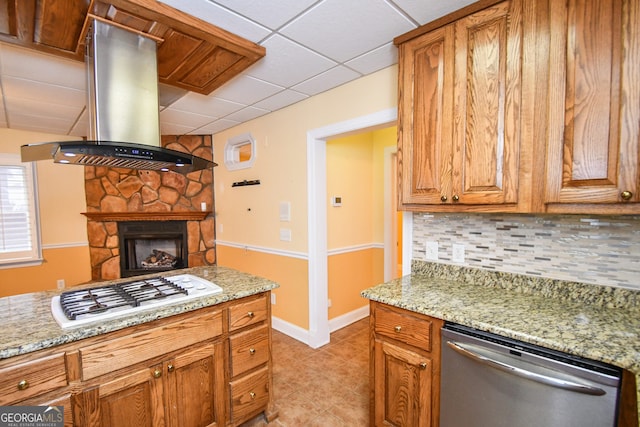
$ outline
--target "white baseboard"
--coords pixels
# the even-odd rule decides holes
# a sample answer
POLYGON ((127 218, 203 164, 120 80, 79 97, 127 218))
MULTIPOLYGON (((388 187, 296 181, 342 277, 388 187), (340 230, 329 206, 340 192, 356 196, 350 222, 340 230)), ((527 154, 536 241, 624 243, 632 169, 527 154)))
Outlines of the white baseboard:
POLYGON ((369 316, 369 305, 365 305, 365 306, 330 320, 329 321, 329 328, 330 332, 334 332, 355 322, 369 316))
POLYGON ((280 332, 305 344, 309 345, 309 331, 298 326, 285 321, 274 316, 272 316, 272 328, 280 332))
MULTIPOLYGON (((310 343, 309 335, 309 331, 300 327, 273 316, 272 319, 272 328, 278 331, 307 345, 310 343)), ((369 304, 360 308, 340 316, 329 321, 329 328, 330 332, 334 332, 355 322, 369 316, 369 304)), ((322 343, 321 346, 329 343, 322 343)))

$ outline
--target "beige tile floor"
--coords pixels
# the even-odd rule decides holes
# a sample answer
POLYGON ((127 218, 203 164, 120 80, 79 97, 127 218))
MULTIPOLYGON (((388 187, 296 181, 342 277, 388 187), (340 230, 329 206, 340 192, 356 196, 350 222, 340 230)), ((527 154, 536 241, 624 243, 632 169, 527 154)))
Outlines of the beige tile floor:
POLYGON ((262 415, 243 424, 242 427, 274 426, 297 427, 303 426, 308 427, 361 427, 369 425, 369 362, 368 339, 368 319, 365 318, 331 334, 330 343, 318 349, 313 349, 304 344, 277 331, 273 330, 273 342, 274 400, 280 416, 267 425, 262 415))

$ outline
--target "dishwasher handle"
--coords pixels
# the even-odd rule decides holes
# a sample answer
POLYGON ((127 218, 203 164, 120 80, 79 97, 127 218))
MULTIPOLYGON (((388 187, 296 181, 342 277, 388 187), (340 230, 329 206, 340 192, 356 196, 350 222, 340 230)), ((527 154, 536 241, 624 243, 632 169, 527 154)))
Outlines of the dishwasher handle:
POLYGON ((447 341, 447 346, 463 356, 470 358, 478 362, 508 373, 534 381, 554 387, 590 395, 599 396, 605 395, 607 393, 600 388, 578 383, 533 372, 492 359, 474 352, 463 346, 462 344, 450 341, 447 341))

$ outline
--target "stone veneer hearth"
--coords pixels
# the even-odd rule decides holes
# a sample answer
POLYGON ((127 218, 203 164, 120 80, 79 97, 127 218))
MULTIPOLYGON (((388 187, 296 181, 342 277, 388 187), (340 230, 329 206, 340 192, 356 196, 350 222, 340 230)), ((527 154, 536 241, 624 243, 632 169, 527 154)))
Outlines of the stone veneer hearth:
MULTIPOLYGON (((176 220, 186 220, 188 239, 188 267, 211 265, 215 264, 216 258, 214 241, 213 194, 213 169, 208 169, 189 173, 185 175, 173 172, 162 172, 105 167, 85 166, 85 186, 88 222, 87 227, 93 280, 108 280, 120 278, 120 250, 118 242, 118 221, 130 221, 151 220, 155 221, 176 220), (206 203, 206 212, 202 212, 202 203, 206 203)), ((192 154, 212 160, 212 139, 210 135, 188 135, 184 136, 162 136, 161 143, 163 147, 192 154)))

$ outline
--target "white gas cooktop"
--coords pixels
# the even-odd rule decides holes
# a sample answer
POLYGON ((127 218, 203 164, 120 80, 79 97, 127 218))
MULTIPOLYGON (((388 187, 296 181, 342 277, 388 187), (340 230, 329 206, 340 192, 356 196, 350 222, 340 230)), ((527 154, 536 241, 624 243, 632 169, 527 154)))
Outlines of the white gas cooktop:
POLYGON ((70 290, 52 298, 51 303, 52 314, 57 323, 63 328, 72 328, 89 324, 123 317, 139 312, 188 301, 223 292, 221 287, 207 280, 190 274, 183 274, 174 276, 145 279, 134 279, 126 282, 86 289, 70 290))

